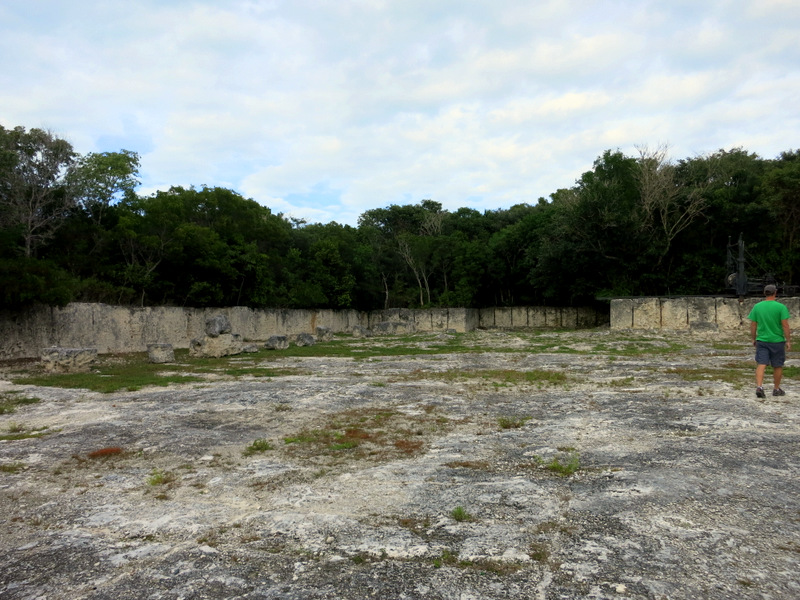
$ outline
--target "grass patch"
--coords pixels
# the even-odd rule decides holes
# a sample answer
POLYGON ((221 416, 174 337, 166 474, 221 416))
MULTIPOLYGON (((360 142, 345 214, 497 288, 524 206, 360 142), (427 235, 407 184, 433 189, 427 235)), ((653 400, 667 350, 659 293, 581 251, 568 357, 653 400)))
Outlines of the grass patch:
POLYGON ((580 466, 580 462, 578 453, 571 450, 566 457, 555 457, 548 463, 544 465, 546 469, 560 476, 570 476, 579 470, 580 466))
POLYGON ((790 378, 797 378, 800 374, 800 367, 794 366, 784 366, 783 371, 783 376, 790 378))
POLYGON ((215 358, 197 358, 189 357, 188 350, 177 350, 176 355, 176 362, 180 362, 180 372, 175 371, 175 364, 170 365, 167 370, 166 365, 151 363, 145 353, 103 356, 98 359, 89 373, 61 373, 53 374, 24 372, 13 377, 12 382, 20 384, 77 389, 86 389, 103 393, 111 393, 124 390, 136 391, 149 386, 164 386, 205 381, 206 375, 216 374, 222 377, 277 377, 302 373, 298 370, 289 368, 272 368, 257 364, 242 364, 241 357, 237 360, 231 357, 215 358))
POLYGON ((50 430, 49 432, 47 427, 37 428, 28 430, 21 425, 13 423, 10 424, 8 429, 9 433, 5 434, 0 434, 0 441, 13 441, 27 439, 40 438, 58 430, 50 430))
POLYGON ((0 394, 0 414, 13 414, 19 406, 34 404, 40 402, 40 398, 21 396, 14 392, 0 394))
POLYGON ((269 442, 269 441, 263 438, 255 439, 249 446, 247 446, 243 452, 243 456, 252 456, 253 454, 266 452, 274 449, 272 445, 269 442))
POLYGON ((525 423, 531 419, 531 417, 499 417, 497 420, 499 425, 501 429, 515 429, 523 427, 525 423))
POLYGON ((732 366, 728 365, 721 368, 701 367, 692 368, 682 367, 673 367, 666 370, 667 373, 676 374, 684 380, 689 382, 706 381, 716 381, 734 384, 741 382, 742 378, 749 376, 755 367, 740 365, 737 364, 732 366))
POLYGON ((461 506, 458 506, 451 511, 450 515, 455 521, 460 522, 470 522, 475 520, 473 516, 469 513, 461 506))
POLYGON ((457 555, 452 552, 448 549, 442 551, 441 556, 433 559, 433 566, 438 569, 444 566, 456 567, 463 569, 472 569, 483 572, 490 573, 497 575, 507 575, 518 571, 522 568, 520 564, 497 561, 487 560, 470 561, 464 560, 459 560, 457 555))
POLYGON ((0 464, 0 472, 5 473, 11 474, 15 474, 19 472, 26 467, 25 466, 24 463, 18 462, 12 463, 4 463, 0 464))
POLYGON ((619 339, 611 342, 596 344, 589 353, 591 354, 600 353, 620 357, 631 357, 646 354, 651 355, 655 354, 662 355, 676 354, 688 348, 685 344, 665 341, 657 338, 649 338, 643 337, 632 339, 619 339))
POLYGON ((468 371, 455 369, 439 372, 417 370, 401 378, 405 380, 432 379, 442 379, 446 381, 473 380, 480 380, 502 386, 525 384, 532 384, 540 387, 546 384, 553 385, 565 384, 569 378, 563 372, 544 370, 521 371, 509 369, 479 369, 468 371))
POLYGON ((441 556, 433 560, 433 566, 436 568, 440 568, 445 565, 452 566, 458 564, 458 556, 447 549, 442 551, 441 556))
POLYGON ((550 560, 550 551, 549 547, 546 543, 538 542, 532 542, 529 548, 528 554, 531 559, 537 562, 546 563, 550 560))
POLYGON ((325 421, 318 422, 316 427, 304 429, 282 439, 292 455, 308 459, 327 456, 337 460, 346 459, 389 460, 412 456, 424 451, 426 435, 437 434, 450 428, 450 421, 432 411, 426 411, 420 414, 407 414, 389 409, 360 408, 329 415, 325 421))
POLYGON ((176 476, 173 473, 159 469, 153 469, 147 480, 147 484, 151 486, 159 486, 171 484, 176 480, 176 476))

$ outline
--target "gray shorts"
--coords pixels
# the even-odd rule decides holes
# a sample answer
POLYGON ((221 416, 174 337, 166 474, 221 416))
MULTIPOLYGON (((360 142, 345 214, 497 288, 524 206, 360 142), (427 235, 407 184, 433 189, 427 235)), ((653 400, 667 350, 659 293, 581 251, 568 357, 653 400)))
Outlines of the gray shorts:
POLYGON ((770 365, 774 368, 783 366, 785 362, 785 342, 772 343, 757 341, 755 359, 757 364, 762 365, 770 365))

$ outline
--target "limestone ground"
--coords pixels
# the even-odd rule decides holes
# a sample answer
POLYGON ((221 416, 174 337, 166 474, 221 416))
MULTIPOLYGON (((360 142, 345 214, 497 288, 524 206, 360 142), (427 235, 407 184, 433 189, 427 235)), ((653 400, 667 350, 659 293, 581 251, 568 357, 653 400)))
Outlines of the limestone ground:
MULTIPOLYGON (((797 360, 789 356, 785 397, 756 402, 747 336, 614 332, 604 329, 555 332, 476 332, 461 335, 339 340, 336 352, 303 357, 266 353, 229 359, 239 365, 269 365, 279 376, 209 376, 205 381, 108 393, 14 384, 16 366, 6 366, 0 388, 4 397, 38 399, 0 417, 0 598, 175 599, 545 598, 800 598, 800 409, 797 360)), ((189 365, 164 367, 178 373, 189 365)))

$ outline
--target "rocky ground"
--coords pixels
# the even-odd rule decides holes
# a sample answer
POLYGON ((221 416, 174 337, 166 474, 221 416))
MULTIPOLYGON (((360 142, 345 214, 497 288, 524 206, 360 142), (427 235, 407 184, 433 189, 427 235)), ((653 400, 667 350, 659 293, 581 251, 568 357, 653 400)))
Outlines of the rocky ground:
POLYGON ((800 376, 793 356, 787 364, 786 397, 757 401, 753 392, 751 351, 745 335, 725 340, 717 334, 646 334, 605 330, 560 332, 478 332, 454 336, 419 336, 410 344, 431 348, 454 341, 475 351, 379 356, 374 347, 399 343, 394 337, 353 340, 351 353, 301 358, 265 353, 230 360, 285 369, 284 375, 257 378, 247 375, 108 394, 11 383, 17 366, 0 367, 0 395, 38 399, 0 417, 0 599, 402 599, 800 598, 800 376))

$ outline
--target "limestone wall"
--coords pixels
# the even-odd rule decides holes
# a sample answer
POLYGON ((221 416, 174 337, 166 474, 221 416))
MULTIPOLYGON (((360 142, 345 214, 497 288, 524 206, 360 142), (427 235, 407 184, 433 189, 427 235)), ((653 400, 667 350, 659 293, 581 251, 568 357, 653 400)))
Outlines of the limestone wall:
MULTIPOLYGON (((610 312, 610 329, 647 329, 724 331, 728 330, 749 329, 750 323, 747 317, 754 304, 763 299, 756 297, 743 299, 723 297, 690 297, 686 298, 651 298, 617 299, 611 301, 610 312)), ((790 309, 790 328, 795 329, 800 327, 800 298, 778 298, 790 309)))
POLYGON ((413 323, 416 331, 445 331, 468 332, 480 327, 494 328, 587 327, 608 323, 608 317, 591 309, 526 307, 474 309, 457 308, 412 310, 396 309, 368 313, 349 310, 325 310, 253 309, 241 307, 201 309, 172 307, 137 308, 83 303, 74 303, 62 308, 42 306, 22 312, 0 311, 0 360, 39 357, 43 348, 51 347, 74 348, 96 348, 100 354, 146 351, 148 344, 170 344, 175 348, 188 348, 192 339, 204 337, 206 319, 223 312, 229 319, 234 333, 241 335, 244 341, 264 342, 272 336, 315 332, 317 327, 324 327, 335 333, 350 333, 356 326, 375 330, 380 322, 413 323))

